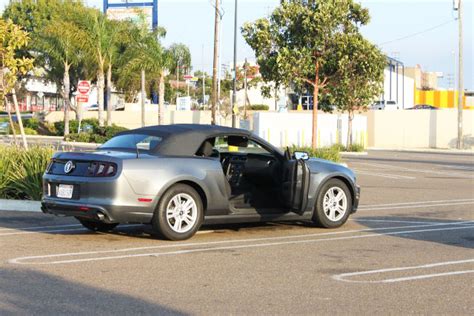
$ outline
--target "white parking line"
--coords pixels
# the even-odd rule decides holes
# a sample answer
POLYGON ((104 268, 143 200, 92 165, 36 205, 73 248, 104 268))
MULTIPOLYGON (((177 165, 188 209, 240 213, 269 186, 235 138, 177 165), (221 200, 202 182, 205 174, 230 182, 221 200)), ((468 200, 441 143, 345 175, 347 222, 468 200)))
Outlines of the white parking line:
MULTIPOLYGON (((274 237, 252 239, 234 240, 225 240, 212 242, 194 243, 167 245, 148 247, 109 250, 105 251, 70 253, 36 256, 20 257, 8 260, 8 262, 14 264, 31 264, 38 265, 61 264, 85 262, 90 262, 121 259, 152 256, 154 257, 170 255, 177 255, 200 252, 204 252, 224 250, 265 247, 284 245, 309 243, 324 242, 342 240, 366 238, 372 238, 405 234, 414 234, 427 232, 456 230, 469 229, 474 229, 474 224, 467 226, 406 230, 390 232, 361 235, 357 235, 317 239, 311 239, 257 243, 252 243, 258 241, 268 241, 292 238, 298 238, 317 237, 327 235, 350 232, 351 231, 290 236, 274 237), (31 262, 31 260, 71 257, 85 255, 89 255, 144 250, 186 247, 202 246, 208 246, 203 248, 178 250, 166 252, 159 252, 119 255, 114 256, 96 257, 75 259, 40 262, 31 262), (246 243, 248 244, 216 247, 207 247, 218 244, 237 243, 246 243)), ((438 226, 449 226, 470 223, 463 221, 444 224, 418 225, 398 227, 403 229, 410 228, 424 228, 438 226)), ((395 226, 390 228, 381 228, 358 230, 351 232, 371 232, 389 229, 396 229, 395 226)))
POLYGON ((356 173, 357 174, 373 176, 377 177, 381 177, 390 179, 394 179, 399 180, 406 179, 411 180, 416 179, 416 177, 399 175, 392 174, 378 173, 364 170, 353 168, 353 169, 356 173))
POLYGON ((83 226, 79 224, 71 224, 69 225, 61 225, 45 226, 41 226, 23 227, 18 227, 4 228, 0 228, 0 231, 20 230, 38 230, 54 228, 67 227, 74 227, 83 226))
MULTIPOLYGON (((49 226, 39 227, 35 229, 30 227, 31 228, 9 228, 4 230, 12 230, 13 232, 4 233, 0 233, 0 237, 6 236, 19 235, 35 234, 46 233, 63 232, 86 231, 90 231, 87 229, 82 227, 82 225, 59 225, 57 226, 49 226), (75 226, 79 226, 79 228, 67 228, 69 227, 73 227, 75 226), (52 229, 43 229, 49 227, 52 229)), ((130 227, 143 226, 139 224, 130 224, 128 225, 122 225, 118 227, 122 228, 126 228, 130 227)))
POLYGON ((450 202, 448 203, 455 202, 469 202, 473 201, 474 203, 474 199, 470 198, 468 199, 461 199, 445 200, 441 200, 421 201, 403 202, 397 203, 379 204, 375 204, 361 205, 358 207, 362 208, 368 207, 370 208, 374 207, 395 206, 411 205, 426 204, 432 204, 450 202))
POLYGON ((390 272, 425 269, 436 268, 436 267, 452 265, 469 263, 474 262, 474 259, 466 259, 468 260, 451 261, 428 264, 416 266, 401 267, 382 269, 365 271, 357 272, 345 273, 331 276, 334 279, 340 281, 354 283, 390 283, 407 281, 424 279, 445 276, 472 273, 474 272, 474 270, 462 270, 439 273, 429 274, 424 274, 405 277, 377 280, 352 280, 351 277, 367 275, 385 274, 390 272))
POLYGON ((466 202, 461 202, 441 203, 427 204, 419 205, 421 204, 415 205, 399 205, 380 207, 362 207, 358 208, 358 211, 362 211, 381 210, 404 209, 419 208, 427 208, 436 207, 449 206, 466 205, 470 205, 474 204, 474 201, 464 201, 466 202))
POLYGON ((375 163, 371 163, 357 162, 358 164, 375 167, 383 168, 388 170, 397 171, 397 170, 404 171, 408 171, 416 173, 421 173, 434 174, 460 178, 473 179, 474 177, 473 175, 468 175, 460 173, 447 172, 434 170, 408 168, 399 166, 380 164, 375 163))

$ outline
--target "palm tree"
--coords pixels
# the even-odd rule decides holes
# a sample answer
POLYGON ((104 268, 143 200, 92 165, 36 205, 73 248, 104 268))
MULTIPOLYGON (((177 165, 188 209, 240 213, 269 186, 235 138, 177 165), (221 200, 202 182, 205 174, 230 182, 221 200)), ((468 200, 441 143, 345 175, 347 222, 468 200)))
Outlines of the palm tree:
POLYGON ((63 88, 61 92, 64 102, 64 136, 69 135, 69 111, 71 107, 70 98, 70 75, 71 67, 79 65, 83 57, 81 53, 82 49, 87 37, 84 31, 78 27, 75 23, 65 20, 54 20, 47 24, 37 36, 35 46, 40 52, 42 56, 46 61, 47 67, 52 68, 56 67, 61 69, 63 75, 61 84, 63 88))
MULTIPOLYGON (((116 35, 116 31, 111 26, 109 21, 104 14, 97 10, 94 10, 91 15, 87 16, 90 18, 84 21, 88 30, 87 50, 89 51, 93 61, 97 66, 97 78, 98 100, 98 117, 100 126, 104 126, 104 100, 105 78, 105 73, 106 67, 111 68, 110 59, 111 51, 114 47, 114 43, 116 35)), ((108 109, 108 117, 110 117, 110 113, 108 109)))
POLYGON ((158 78, 159 86, 160 95, 159 113, 163 105, 164 101, 163 97, 164 93, 164 73, 169 66, 170 62, 169 54, 165 51, 159 41, 159 39, 165 35, 164 29, 158 28, 151 32, 142 27, 137 33, 134 42, 126 52, 127 63, 123 69, 121 74, 126 78, 136 78, 136 73, 141 72, 142 116, 142 125, 145 126, 145 120, 144 97, 145 93, 144 89, 145 85, 145 76, 146 72, 150 77, 158 78))

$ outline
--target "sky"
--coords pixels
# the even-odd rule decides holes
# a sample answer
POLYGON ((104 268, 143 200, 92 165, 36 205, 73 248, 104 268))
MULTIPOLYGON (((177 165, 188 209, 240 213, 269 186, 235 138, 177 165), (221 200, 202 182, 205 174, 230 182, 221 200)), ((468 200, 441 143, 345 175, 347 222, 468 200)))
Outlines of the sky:
MULTIPOLYGON (((453 84, 452 77, 454 72, 458 73, 455 63, 458 59, 458 22, 454 19, 457 13, 453 12, 453 0, 359 0, 364 7, 368 8, 371 16, 371 22, 360 30, 368 39, 379 46, 386 54, 403 62, 405 66, 414 66, 419 64, 423 70, 441 72, 445 76, 438 82, 441 87, 450 88, 453 84)), ((191 49, 193 70, 204 70, 210 73, 212 66, 214 15, 213 0, 158 0, 158 24, 168 30, 164 42, 165 46, 178 41, 185 44, 191 49)), ((474 0, 462 0, 464 5, 464 87, 474 91, 473 38, 474 27, 473 23, 474 7, 474 0)), ((231 64, 233 56, 234 0, 222 0, 223 15, 221 33, 221 64, 231 64)), ((246 22, 250 22, 262 17, 268 16, 279 3, 279 0, 238 0, 238 28, 246 22)), ((237 60, 242 62, 245 58, 254 59, 254 53, 238 32, 238 41, 237 60)), ((88 5, 102 9, 102 0, 85 0, 88 5)), ((0 8, 2 9, 9 0, 0 0, 0 8)))

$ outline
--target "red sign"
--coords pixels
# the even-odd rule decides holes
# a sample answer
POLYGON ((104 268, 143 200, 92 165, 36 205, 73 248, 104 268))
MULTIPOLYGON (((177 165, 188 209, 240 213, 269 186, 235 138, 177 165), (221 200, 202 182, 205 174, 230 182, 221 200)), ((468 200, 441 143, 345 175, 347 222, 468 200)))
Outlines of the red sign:
POLYGON ((79 93, 84 95, 88 95, 90 91, 90 82, 88 81, 80 81, 79 80, 77 89, 79 93))
POLYGON ((187 80, 191 79, 194 77, 191 75, 184 75, 183 78, 187 80))
POLYGON ((78 95, 76 96, 76 100, 79 104, 79 102, 86 103, 89 101, 89 96, 87 95, 78 95))

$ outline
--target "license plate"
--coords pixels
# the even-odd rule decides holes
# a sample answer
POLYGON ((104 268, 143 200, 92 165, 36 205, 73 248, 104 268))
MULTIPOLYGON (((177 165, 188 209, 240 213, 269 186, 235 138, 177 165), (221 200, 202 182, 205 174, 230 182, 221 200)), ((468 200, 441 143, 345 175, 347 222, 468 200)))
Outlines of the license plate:
POLYGON ((73 185, 58 184, 57 197, 60 198, 64 198, 71 199, 73 195, 73 185))

